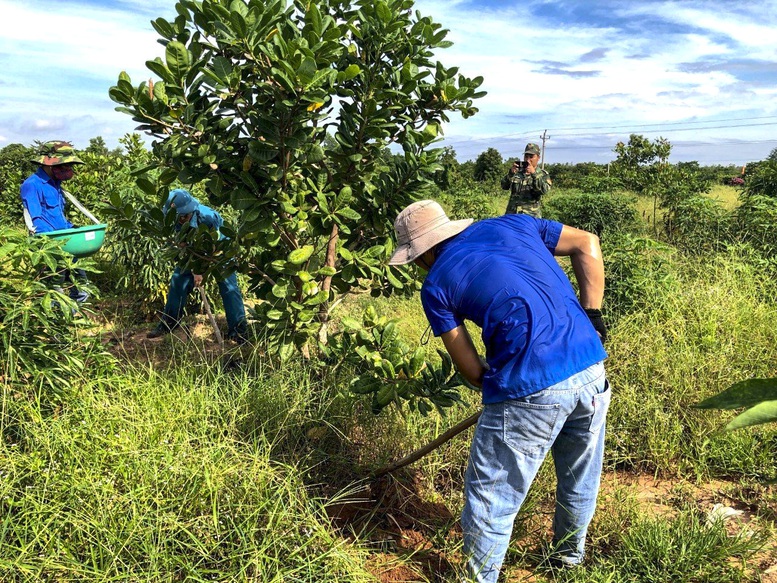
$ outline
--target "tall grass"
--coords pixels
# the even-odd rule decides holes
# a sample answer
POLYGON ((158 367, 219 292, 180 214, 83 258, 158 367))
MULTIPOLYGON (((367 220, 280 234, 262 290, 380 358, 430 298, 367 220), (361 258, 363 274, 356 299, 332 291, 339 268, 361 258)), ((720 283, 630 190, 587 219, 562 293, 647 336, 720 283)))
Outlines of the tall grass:
POLYGON ((699 475, 743 474, 762 477, 773 476, 777 468, 774 452, 774 429, 717 434, 726 417, 719 412, 709 413, 691 409, 693 404, 737 381, 748 378, 774 376, 777 371, 777 310, 771 300, 776 291, 769 275, 731 255, 704 262, 685 262, 674 280, 662 281, 663 293, 654 297, 652 304, 621 318, 611 334, 607 367, 614 389, 608 441, 609 459, 612 464, 678 474, 689 472, 699 475))
POLYGON ((12 441, 7 434, 0 447, 0 581, 284 581, 369 581, 361 552, 331 531, 319 500, 311 498, 304 484, 304 462, 280 461, 274 453, 280 431, 247 430, 255 420, 257 400, 264 402, 265 428, 284 423, 297 404, 291 390, 283 407, 275 393, 292 388, 291 379, 272 374, 261 378, 235 377, 191 364, 163 374, 138 370, 88 383, 55 416, 41 417, 32 402, 3 393, 4 426, 14 419, 23 423, 12 441))

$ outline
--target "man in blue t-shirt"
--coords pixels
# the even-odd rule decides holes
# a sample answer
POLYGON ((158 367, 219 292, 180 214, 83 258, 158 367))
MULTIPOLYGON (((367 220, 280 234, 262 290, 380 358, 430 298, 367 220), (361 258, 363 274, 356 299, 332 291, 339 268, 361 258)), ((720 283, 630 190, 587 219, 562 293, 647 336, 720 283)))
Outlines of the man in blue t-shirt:
MULTIPOLYGON (((194 288, 202 286, 203 278, 202 274, 195 274, 189 270, 182 271, 180 267, 176 267, 171 278, 169 292, 161 319, 155 328, 147 334, 148 339, 158 338, 176 329, 180 324, 188 296, 194 288)), ((172 209, 176 211, 177 220, 175 228, 179 230, 187 223, 195 230, 200 224, 218 232, 224 221, 217 211, 201 203, 185 189, 175 189, 170 192, 162 210, 165 215, 172 209)), ((241 344, 247 340, 247 326, 243 298, 237 280, 237 275, 234 271, 227 278, 216 281, 224 304, 228 329, 226 338, 241 344)))
MULTIPOLYGON (((77 156, 71 143, 61 140, 54 140, 40 144, 35 156, 31 161, 37 165, 36 171, 21 184, 20 195, 23 205, 23 212, 25 223, 29 232, 38 235, 53 231, 73 228, 74 226, 65 216, 65 203, 62 183, 74 177, 74 165, 83 163, 77 156)), ((83 269, 76 268, 72 270, 60 269, 54 274, 43 279, 58 290, 67 282, 75 280, 81 285, 71 285, 68 292, 71 299, 82 304, 90 297, 82 286, 89 282, 86 273, 83 269)))
POLYGON ((545 456, 552 451, 558 481, 554 521, 553 560, 563 567, 582 562, 587 528, 594 513, 602 466, 605 419, 611 397, 602 362, 607 356, 602 344, 607 334, 600 312, 604 288, 604 269, 598 237, 582 230, 523 214, 511 214, 474 223, 470 220, 450 221, 438 203, 426 199, 406 207, 395 220, 397 248, 389 263, 395 266, 412 262, 428 272, 421 291, 422 304, 434 334, 440 337, 462 376, 481 388, 484 407, 474 435, 465 480, 465 504, 461 517, 468 574, 474 582, 496 583, 516 515, 545 456), (487 360, 480 359, 463 321, 470 320, 480 327, 487 360), (579 300, 554 256, 569 256, 580 290, 579 300))

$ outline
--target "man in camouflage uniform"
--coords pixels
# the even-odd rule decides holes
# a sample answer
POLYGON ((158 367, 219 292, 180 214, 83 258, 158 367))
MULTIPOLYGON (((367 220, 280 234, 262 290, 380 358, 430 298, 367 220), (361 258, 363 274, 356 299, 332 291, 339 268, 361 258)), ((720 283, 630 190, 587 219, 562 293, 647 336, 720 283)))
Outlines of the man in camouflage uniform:
MULTIPOLYGON (((33 234, 40 234, 53 231, 73 228, 73 224, 66 217, 62 183, 72 178, 74 174, 73 165, 83 163, 77 156, 73 147, 69 142, 58 140, 41 143, 36 156, 30 161, 38 165, 37 171, 25 180, 21 186, 20 194, 24 209, 24 217, 27 228, 33 234)), ((67 270, 60 270, 56 276, 48 276, 49 281, 58 288, 73 277, 82 283, 88 281, 83 269, 75 269, 72 274, 67 270)), ((88 297, 87 292, 73 285, 69 291, 70 298, 80 303, 85 302, 88 297)))
POLYGON ((547 171, 537 168, 540 156, 540 147, 536 144, 530 143, 525 147, 523 164, 521 164, 516 160, 506 176, 501 181, 501 187, 505 190, 510 190, 510 197, 505 214, 523 213, 541 219, 541 198, 550 190, 552 182, 547 171))

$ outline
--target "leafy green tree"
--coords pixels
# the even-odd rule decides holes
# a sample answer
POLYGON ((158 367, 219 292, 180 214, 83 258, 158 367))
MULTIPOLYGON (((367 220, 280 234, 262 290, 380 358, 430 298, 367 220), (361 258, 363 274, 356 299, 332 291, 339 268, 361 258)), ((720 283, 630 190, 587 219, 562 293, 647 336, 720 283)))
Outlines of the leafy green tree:
MULTIPOLYGON (((126 228, 122 221, 111 221, 103 250, 100 256, 105 262, 107 275, 117 290, 134 299, 144 315, 156 305, 157 310, 165 299, 172 265, 162 252, 160 241, 153 237, 139 237, 133 228, 126 228)), ((124 135, 119 141, 124 150, 119 154, 112 153, 97 158, 112 166, 110 173, 103 177, 96 173, 89 177, 92 184, 99 186, 100 198, 97 207, 103 212, 98 218, 111 215, 110 198, 126 201, 122 211, 129 210, 134 206, 153 208, 159 204, 156 194, 148 194, 136 187, 134 172, 148 167, 152 161, 152 155, 137 133, 124 135)), ((82 175, 81 179, 88 178, 82 175)))
MULTIPOLYGON (((182 0, 176 4, 177 17, 171 22, 161 18, 151 22, 165 47, 165 56, 146 63, 160 80, 135 86, 124 72, 109 95, 151 135, 160 171, 155 179, 140 178, 139 185, 162 200, 173 181, 203 185, 212 204, 229 204, 239 213, 237 224, 223 228, 230 243, 219 243, 219 256, 198 251, 198 243, 213 245, 202 236, 191 242, 182 263, 206 273, 237 268, 249 274, 262 302, 256 311, 264 321, 271 345, 286 355, 318 335, 324 340, 329 312, 336 296, 360 286, 382 295, 404 288, 411 280, 406 270, 384 266, 392 247, 392 222, 399 210, 414 199, 438 167, 438 151, 430 150, 450 112, 473 116, 482 78, 470 79, 432 59, 436 51, 450 46, 446 31, 431 19, 412 12, 413 0, 344 1, 182 0), (389 143, 401 147, 401 163, 387 164, 381 154, 389 143)), ((164 228, 161 211, 148 211, 144 229, 164 228)), ((138 218, 127 211, 126 224, 138 218)))
POLYGON ((747 179, 743 188, 742 198, 747 199, 752 197, 761 196, 777 199, 777 159, 768 158, 760 163, 752 170, 748 172, 747 179))
POLYGON ((664 232, 671 239, 676 239, 679 235, 676 228, 678 221, 682 222, 686 218, 679 215, 699 206, 688 203, 710 189, 710 179, 698 172, 698 165, 673 166, 668 161, 672 146, 668 140, 661 138, 651 141, 643 136, 632 134, 627 145, 620 141, 614 148, 617 158, 612 164, 612 171, 624 186, 639 195, 649 196, 653 198, 653 229, 657 234, 656 219, 658 207, 665 209, 663 217, 664 232))
POLYGON ((643 136, 631 134, 628 143, 618 142, 613 150, 617 156, 612 165, 612 172, 620 178, 625 187, 640 195, 652 195, 657 194, 657 189, 660 185, 660 175, 668 166, 668 159, 671 152, 671 144, 665 138, 658 138, 652 142, 643 136))
POLYGON ((777 216, 777 160, 767 159, 754 164, 748 164, 745 182, 739 195, 740 204, 735 211, 736 225, 735 233, 738 239, 751 244, 766 257, 773 257, 777 249, 777 234, 774 227, 777 216))
POLYGON ((475 162, 474 175, 475 180, 482 182, 486 182, 499 180, 503 176, 505 172, 503 167, 504 163, 501 153, 494 148, 489 148, 478 156, 475 162))
POLYGON ((98 136, 89 140, 89 144, 85 151, 93 155, 108 156, 110 152, 104 140, 101 136, 98 136))
POLYGON ((460 175, 460 166, 457 160, 455 149, 450 146, 443 148, 439 158, 439 162, 442 168, 433 174, 433 180, 440 189, 449 189, 453 183, 459 179, 460 175))

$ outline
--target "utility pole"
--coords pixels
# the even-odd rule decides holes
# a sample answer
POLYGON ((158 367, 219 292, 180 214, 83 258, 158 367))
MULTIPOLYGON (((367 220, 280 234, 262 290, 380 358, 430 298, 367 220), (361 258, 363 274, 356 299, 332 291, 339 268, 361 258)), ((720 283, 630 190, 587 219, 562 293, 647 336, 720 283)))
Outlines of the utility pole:
POLYGON ((544 130, 543 134, 539 137, 542 141, 541 158, 541 169, 545 170, 544 169, 544 160, 545 144, 546 140, 550 140, 550 136, 547 135, 547 130, 544 130))

